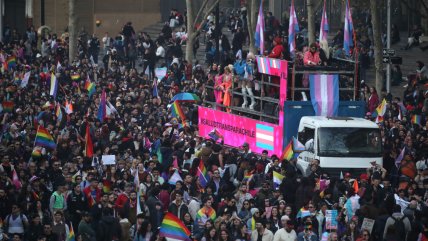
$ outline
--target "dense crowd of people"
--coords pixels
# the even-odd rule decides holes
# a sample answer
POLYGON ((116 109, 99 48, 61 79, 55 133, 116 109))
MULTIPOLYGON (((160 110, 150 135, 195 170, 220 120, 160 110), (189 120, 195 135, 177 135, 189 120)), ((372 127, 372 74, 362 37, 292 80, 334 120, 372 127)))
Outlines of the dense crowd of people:
MULTIPOLYGON (((0 200, 1 240, 50 241, 80 240, 91 241, 132 241, 165 240, 158 232, 165 213, 169 212, 178 217, 191 232, 190 239, 208 241, 225 241, 388 240, 428 240, 428 91, 421 90, 423 82, 411 81, 402 98, 385 95, 388 103, 383 121, 379 121, 384 152, 383 167, 375 163, 362 174, 344 171, 340 177, 333 176, 315 160, 303 174, 295 159, 284 160, 265 151, 260 156, 252 153, 247 143, 238 148, 226 147, 220 140, 198 136, 197 106, 192 103, 182 104, 185 120, 173 119, 169 106, 171 98, 181 92, 190 92, 223 105, 233 76, 237 76, 243 95, 248 94, 251 100, 241 99, 237 102, 254 109, 252 78, 258 78, 254 65, 254 55, 242 53, 245 42, 245 14, 235 10, 226 22, 225 15, 220 24, 234 33, 232 46, 222 34, 222 62, 219 68, 207 50, 207 68, 183 60, 182 45, 186 38, 182 15, 175 10, 155 41, 146 33, 136 33, 130 22, 125 25, 121 34, 113 38, 106 34, 101 40, 82 31, 79 35, 77 58, 72 63, 68 59, 68 34, 42 36, 40 44, 33 26, 20 37, 15 31, 8 31, 0 45, 2 66, 0 92, 1 109, 0 178, 0 200), (55 140, 56 148, 35 146, 34 142, 39 126, 45 127, 55 140), (99 118, 98 111, 102 92, 106 92, 107 110, 106 118, 99 118), (200 162, 206 167, 210 179, 205 185, 200 179, 200 162), (168 66, 167 76, 157 79, 154 68, 159 66, 168 66), (52 75, 58 79, 59 89, 54 97, 50 92, 52 75), (278 187, 272 183, 274 171, 285 176, 278 187), (87 130, 93 142, 93 157, 88 157, 87 130), (87 82, 95 83, 95 93, 88 91, 87 82), (107 155, 115 155, 113 162, 105 163, 107 155), (411 120, 416 114, 420 117, 419 122, 411 120), (208 90, 205 85, 213 85, 214 89, 208 90)), ((266 18, 267 54, 273 58, 289 58, 281 24, 269 13, 266 18)), ((384 97, 368 86, 363 88, 362 97, 368 104, 367 118, 374 120, 374 112, 384 97)), ((206 27, 209 32, 215 17, 210 14, 206 27)), ((311 65, 313 58, 302 57, 305 64, 311 65)), ((206 45, 208 50, 214 46, 210 38, 206 45)), ((317 50, 317 44, 310 44, 311 51, 317 50)))

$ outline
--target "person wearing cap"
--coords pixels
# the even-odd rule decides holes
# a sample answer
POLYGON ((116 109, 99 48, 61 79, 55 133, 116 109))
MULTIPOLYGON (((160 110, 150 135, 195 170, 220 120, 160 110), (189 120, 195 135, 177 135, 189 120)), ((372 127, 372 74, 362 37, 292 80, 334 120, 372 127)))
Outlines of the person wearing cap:
POLYGON ((281 217, 281 223, 283 228, 280 229, 275 233, 273 241, 293 241, 297 240, 297 235, 294 229, 293 230, 294 226, 293 221, 286 215, 285 215, 281 217))
POLYGON ((320 65, 321 61, 320 56, 318 49, 318 47, 316 43, 311 43, 307 52, 305 52, 304 57, 304 65, 307 66, 316 66, 320 65))
POLYGON ((255 221, 255 225, 256 229, 252 231, 251 236, 251 241, 273 241, 274 236, 272 232, 268 229, 266 227, 266 220, 265 220, 261 218, 257 218, 255 221))
POLYGON ((274 46, 271 52, 268 56, 270 58, 275 58, 279 59, 282 58, 282 53, 283 55, 284 49, 282 43, 281 37, 275 37, 273 40, 273 46, 274 46))

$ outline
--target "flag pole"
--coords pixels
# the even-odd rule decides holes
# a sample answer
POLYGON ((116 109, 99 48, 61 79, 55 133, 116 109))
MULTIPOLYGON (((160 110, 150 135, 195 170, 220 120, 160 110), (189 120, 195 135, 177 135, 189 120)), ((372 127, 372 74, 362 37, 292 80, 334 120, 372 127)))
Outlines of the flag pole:
POLYGON ((36 146, 36 144, 37 134, 39 130, 40 126, 38 123, 38 127, 36 132, 36 136, 34 140, 33 146, 33 150, 36 146))
MULTIPOLYGON (((354 78, 354 99, 353 97, 354 101, 356 98, 358 86, 358 76, 359 66, 358 53, 359 55, 357 44, 357 38, 355 29, 353 26, 353 32, 354 50, 355 65, 354 78)), ((351 14, 350 5, 350 0, 348 0, 348 10, 351 14)), ((352 14, 351 17, 352 19, 352 14)))

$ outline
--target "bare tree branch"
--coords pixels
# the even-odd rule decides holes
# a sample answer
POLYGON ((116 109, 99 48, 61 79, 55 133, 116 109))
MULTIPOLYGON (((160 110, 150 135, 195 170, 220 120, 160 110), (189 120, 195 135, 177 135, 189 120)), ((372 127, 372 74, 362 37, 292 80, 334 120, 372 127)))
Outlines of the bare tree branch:
MULTIPOLYGON (((215 0, 215 1, 211 7, 206 11, 202 19, 202 21, 198 28, 194 31, 193 35, 195 36, 200 33, 201 29, 201 28, 205 22, 207 17, 208 17, 209 13, 211 13, 217 5, 218 4, 220 0, 215 0)), ((194 26, 196 26, 197 20, 198 19, 195 19, 193 27, 194 26)))
POLYGON ((194 20, 193 26, 195 26, 198 20, 198 19, 202 13, 203 11, 206 7, 206 6, 210 0, 205 0, 199 10, 194 20))
MULTIPOLYGON (((400 0, 401 5, 402 4, 408 9, 413 12, 417 12, 424 18, 428 18, 428 16, 427 14, 423 14, 421 10, 416 8, 411 7, 409 3, 409 1, 405 0, 400 0)), ((419 1, 423 7, 426 13, 427 12, 428 14, 428 6, 425 2, 424 0, 421 0, 419 1)))

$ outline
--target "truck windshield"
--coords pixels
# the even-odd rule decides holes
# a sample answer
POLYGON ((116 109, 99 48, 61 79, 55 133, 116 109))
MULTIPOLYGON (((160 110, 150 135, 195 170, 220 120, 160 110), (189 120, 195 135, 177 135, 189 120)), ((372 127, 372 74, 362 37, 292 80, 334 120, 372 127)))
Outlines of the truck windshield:
POLYGON ((318 128, 318 148, 319 156, 349 157, 378 157, 382 156, 382 151, 380 133, 379 129, 369 128, 318 128))

